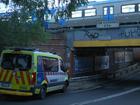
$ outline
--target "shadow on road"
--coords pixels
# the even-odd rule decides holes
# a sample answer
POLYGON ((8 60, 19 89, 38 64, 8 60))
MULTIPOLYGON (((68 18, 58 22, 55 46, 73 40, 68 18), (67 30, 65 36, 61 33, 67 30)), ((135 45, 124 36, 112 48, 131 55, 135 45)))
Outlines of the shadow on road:
POLYGON ((104 82, 106 83, 101 84, 103 88, 105 88, 108 87, 106 88, 110 87, 122 89, 130 88, 135 87, 140 87, 140 80, 139 79, 133 80, 135 79, 129 79, 127 80, 111 80, 108 82, 104 82))
MULTIPOLYGON (((5 95, 0 95, 0 101, 1 101, 5 102, 3 101, 10 102, 17 102, 21 103, 26 102, 33 101, 37 100, 35 101, 39 100, 38 101, 42 99, 40 99, 36 96, 19 96, 5 95)), ((46 99, 51 97, 60 93, 59 91, 55 91, 53 92, 47 93, 46 99)), ((44 100, 45 100, 45 99, 44 98, 44 100)))

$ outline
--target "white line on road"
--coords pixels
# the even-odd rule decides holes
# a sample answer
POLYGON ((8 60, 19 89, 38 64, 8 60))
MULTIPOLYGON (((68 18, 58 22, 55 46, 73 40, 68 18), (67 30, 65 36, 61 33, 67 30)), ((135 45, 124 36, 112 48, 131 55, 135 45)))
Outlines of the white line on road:
POLYGON ((136 87, 138 88, 134 88, 123 92, 111 95, 99 98, 98 99, 94 99, 82 102, 70 104, 73 105, 85 105, 92 104, 93 103, 102 101, 110 99, 124 95, 134 92, 140 90, 140 87, 136 87))

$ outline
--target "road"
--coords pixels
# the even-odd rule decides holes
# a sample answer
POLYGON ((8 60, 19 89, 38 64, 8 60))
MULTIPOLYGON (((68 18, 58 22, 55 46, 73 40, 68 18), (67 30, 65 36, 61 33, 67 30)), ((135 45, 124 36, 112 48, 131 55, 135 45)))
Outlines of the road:
POLYGON ((32 97, 15 97, 5 98, 1 96, 0 101, 0 105, 38 105, 140 105, 140 78, 135 78, 137 79, 131 79, 123 81, 115 81, 110 83, 104 84, 101 87, 97 89, 91 89, 73 91, 68 90, 66 93, 61 93, 57 92, 49 93, 45 99, 44 100, 40 100, 32 97))

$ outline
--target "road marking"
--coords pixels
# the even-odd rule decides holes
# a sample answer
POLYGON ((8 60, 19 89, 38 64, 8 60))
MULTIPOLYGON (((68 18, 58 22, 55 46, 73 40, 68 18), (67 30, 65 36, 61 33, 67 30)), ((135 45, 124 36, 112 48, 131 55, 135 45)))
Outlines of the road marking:
POLYGON ((70 104, 73 105, 86 105, 98 102, 110 99, 124 95, 135 92, 136 91, 140 90, 140 87, 136 87, 138 88, 134 88, 123 92, 111 95, 103 97, 96 99, 94 99, 82 102, 70 104))

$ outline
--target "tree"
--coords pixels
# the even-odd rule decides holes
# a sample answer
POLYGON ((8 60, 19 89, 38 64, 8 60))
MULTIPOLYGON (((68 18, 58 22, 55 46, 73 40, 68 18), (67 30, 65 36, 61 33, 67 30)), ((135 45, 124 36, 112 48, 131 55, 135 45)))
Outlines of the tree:
POLYGON ((45 32, 43 27, 41 27, 40 23, 36 23, 32 24, 33 23, 28 23, 24 24, 12 21, 12 22, 10 21, 6 22, 8 21, 3 21, 1 22, 0 23, 0 34, 1 32, 0 39, 1 39, 0 44, 2 46, 28 46, 34 43, 38 43, 42 42, 42 43, 44 42, 45 43, 48 38, 49 37, 47 37, 49 33, 45 32))
POLYGON ((41 21, 45 20, 42 18, 44 18, 44 14, 52 12, 50 10, 50 8, 55 8, 57 9, 56 15, 57 19, 65 15, 66 17, 70 17, 71 15, 71 11, 74 11, 76 7, 81 6, 82 4, 86 5, 88 1, 89 0, 58 0, 58 1, 57 5, 56 7, 55 1, 57 1, 57 0, 51 0, 52 2, 51 7, 49 6, 49 2, 50 0, 0 0, 7 5, 12 2, 13 6, 13 10, 16 11, 18 11, 17 7, 18 8, 20 8, 22 14, 23 15, 19 17, 22 18, 24 20, 28 19, 28 17, 34 14, 39 19, 37 20, 41 21))
MULTIPOLYGON (((12 46, 18 45, 19 46, 28 46, 33 43, 47 42, 48 34, 49 34, 44 28, 44 21, 45 21, 44 17, 45 15, 47 19, 47 15, 45 14, 50 14, 50 9, 48 5, 48 0, 0 0, 0 2, 2 2, 7 5, 12 4, 12 13, 8 18, 8 20, 6 20, 0 19, 0 32, 1 34, 0 39, 2 39, 2 41, 0 43, 1 45, 12 46)), ((58 11, 56 13, 55 11, 55 16, 56 22, 59 18, 72 16, 71 15, 71 11, 75 10, 74 9, 82 4, 86 4, 87 2, 87 0, 58 0, 58 4, 59 8, 55 6, 55 3, 52 3, 52 7, 50 8, 54 8, 58 11), (64 4, 66 6, 61 6, 64 4)))

